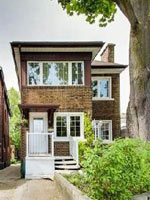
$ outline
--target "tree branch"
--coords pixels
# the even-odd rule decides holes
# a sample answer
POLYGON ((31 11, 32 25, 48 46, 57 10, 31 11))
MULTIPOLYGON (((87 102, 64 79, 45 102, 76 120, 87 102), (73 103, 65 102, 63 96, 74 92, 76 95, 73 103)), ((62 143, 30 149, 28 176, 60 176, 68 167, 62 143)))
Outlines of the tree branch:
POLYGON ((133 6, 131 2, 133 0, 111 0, 116 3, 121 10, 128 19, 132 27, 132 30, 136 30, 137 29, 138 21, 137 16, 136 18, 135 12, 133 6))

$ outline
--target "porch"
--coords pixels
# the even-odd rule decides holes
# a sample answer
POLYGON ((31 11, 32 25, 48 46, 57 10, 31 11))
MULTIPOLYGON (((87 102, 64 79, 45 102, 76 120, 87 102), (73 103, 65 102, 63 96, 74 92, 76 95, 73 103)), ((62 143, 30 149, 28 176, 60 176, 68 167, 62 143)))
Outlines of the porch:
POLYGON ((28 120, 27 130, 25 134, 26 141, 21 141, 24 142, 26 147, 25 152, 25 168, 26 178, 47 177, 49 177, 50 173, 53 174, 55 169, 79 169, 78 146, 78 142, 83 136, 83 113, 75 112, 77 113, 69 112, 71 113, 63 112, 58 112, 57 106, 43 105, 22 105, 21 107, 22 113, 28 120), (36 170, 34 169, 36 165, 36 170))
MULTIPOLYGON (((54 139, 54 133, 33 133, 27 132, 26 149, 26 179, 30 179, 47 178, 53 179, 55 169, 60 170, 66 169, 69 170, 75 170, 79 169, 78 147, 78 140, 77 140, 72 137, 71 136, 69 142, 64 142, 69 144, 69 151, 67 148, 67 150, 69 154, 66 156, 57 156, 55 152, 54 144, 55 144, 59 143, 54 139)), ((60 148, 64 143, 59 141, 60 148)))

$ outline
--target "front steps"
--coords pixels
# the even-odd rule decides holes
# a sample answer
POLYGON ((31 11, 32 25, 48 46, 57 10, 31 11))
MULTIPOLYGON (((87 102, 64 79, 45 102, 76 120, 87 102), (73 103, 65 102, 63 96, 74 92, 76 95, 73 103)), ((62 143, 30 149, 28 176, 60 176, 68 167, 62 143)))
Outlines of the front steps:
POLYGON ((55 170, 79 170, 80 168, 79 164, 78 166, 75 160, 70 156, 66 157, 55 157, 55 170))

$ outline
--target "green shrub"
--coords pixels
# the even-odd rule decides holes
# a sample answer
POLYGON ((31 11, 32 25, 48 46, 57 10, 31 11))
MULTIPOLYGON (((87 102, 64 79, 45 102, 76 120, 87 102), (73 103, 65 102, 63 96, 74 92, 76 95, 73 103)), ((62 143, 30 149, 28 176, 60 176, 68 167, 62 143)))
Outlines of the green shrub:
POLYGON ((131 139, 128 138, 124 139, 118 139, 113 143, 106 146, 102 146, 101 141, 96 142, 93 149, 88 148, 85 154, 85 158, 82 164, 84 168, 85 176, 84 176, 87 182, 90 183, 89 191, 93 199, 98 200, 102 199, 105 200, 128 200, 132 199, 133 194, 149 191, 150 189, 150 144, 137 139, 131 139))
POLYGON ((92 126, 92 123, 87 114, 84 114, 84 134, 86 141, 80 141, 79 144, 79 158, 80 164, 84 159, 84 155, 85 153, 88 149, 89 147, 90 149, 93 143, 94 138, 94 134, 92 126))
POLYGON ((16 164, 17 162, 17 160, 15 159, 11 159, 10 163, 12 164, 16 164))

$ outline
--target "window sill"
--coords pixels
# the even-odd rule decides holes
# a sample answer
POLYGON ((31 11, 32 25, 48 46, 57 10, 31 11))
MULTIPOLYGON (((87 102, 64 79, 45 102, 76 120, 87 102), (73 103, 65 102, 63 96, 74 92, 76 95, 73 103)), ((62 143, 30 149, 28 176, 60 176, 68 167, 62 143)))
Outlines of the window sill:
POLYGON ((92 98, 93 101, 114 101, 116 99, 112 98, 92 98))
POLYGON ((80 84, 76 85, 25 85, 30 88, 30 87, 33 88, 31 87, 39 88, 37 87, 41 88, 39 87, 44 88, 44 87, 47 88, 45 87, 53 88, 54 86, 54 88, 58 87, 56 88, 69 87, 67 88, 72 87, 84 87, 87 85, 83 84, 82 85, 80 84))

